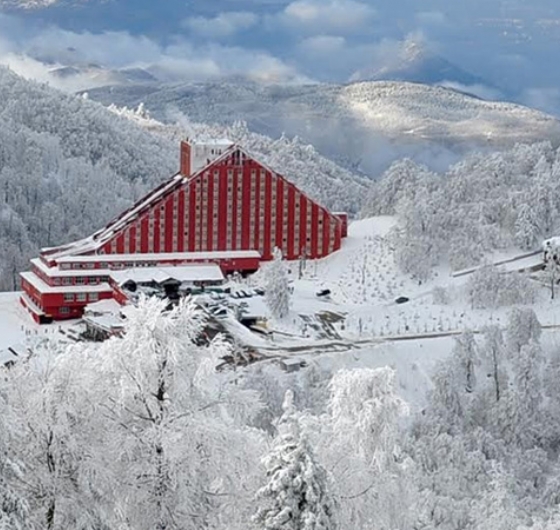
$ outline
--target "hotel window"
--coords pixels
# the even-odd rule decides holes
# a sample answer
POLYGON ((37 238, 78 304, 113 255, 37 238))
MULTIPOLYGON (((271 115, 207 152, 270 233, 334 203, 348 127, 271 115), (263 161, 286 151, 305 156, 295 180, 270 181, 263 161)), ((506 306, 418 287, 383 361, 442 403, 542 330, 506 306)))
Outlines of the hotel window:
POLYGON ((87 301, 87 294, 85 293, 78 293, 76 296, 76 301, 80 302, 84 302, 87 301))
POLYGON ((66 277, 65 276, 62 280, 62 284, 65 285, 70 285, 71 283, 71 282, 70 278, 66 277))
POLYGON ((70 311, 69 307, 63 306, 59 308, 60 315, 61 314, 69 314, 70 312, 70 311))
POLYGON ((89 293, 89 301, 91 302, 95 302, 99 300, 99 294, 97 293, 89 293))
POLYGON ((72 293, 65 293, 64 296, 64 301, 67 302, 73 302, 74 300, 74 294, 72 293))
POLYGON ((76 280, 76 284, 79 285, 84 285, 86 282, 84 277, 77 277, 76 280))

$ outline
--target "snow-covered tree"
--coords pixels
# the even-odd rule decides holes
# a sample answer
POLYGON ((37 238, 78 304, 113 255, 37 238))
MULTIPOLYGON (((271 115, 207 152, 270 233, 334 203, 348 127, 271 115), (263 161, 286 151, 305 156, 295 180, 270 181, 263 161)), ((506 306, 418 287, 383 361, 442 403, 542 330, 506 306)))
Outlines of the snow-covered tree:
POLYGON ((6 459, 0 469, 6 487, 24 501, 27 507, 26 528, 43 528, 49 530, 60 530, 64 528, 103 528, 107 511, 108 489, 104 489, 112 469, 104 467, 97 457, 101 448, 97 445, 100 425, 94 418, 94 405, 86 399, 86 387, 82 378, 84 365, 54 348, 39 348, 35 357, 18 362, 7 373, 0 390, 6 397, 1 410, 5 454, 6 459))
POLYGON ((368 466, 378 466, 382 468, 391 458, 397 444, 398 421, 401 416, 407 413, 407 406, 397 393, 395 387, 395 372, 389 368, 377 369, 341 370, 334 375, 330 384, 331 397, 329 402, 330 420, 337 435, 340 446, 344 446, 354 454, 360 455, 368 466))
POLYGON ((514 308, 509 315, 506 330, 506 340, 508 355, 514 359, 519 356, 523 346, 528 345, 531 341, 538 342, 542 331, 541 325, 534 311, 529 308, 514 308))
POLYGON ((329 494, 329 483, 326 471, 319 465, 301 427, 293 402, 293 392, 287 391, 284 403, 284 413, 278 422, 278 434, 273 443, 271 451, 263 460, 267 475, 267 484, 258 491, 257 498, 258 509, 253 519, 257 527, 263 530, 333 530, 337 529, 335 505, 329 494))
MULTIPOLYGON (((2 440, 0 440, 0 530, 24 530, 29 527, 29 508, 27 502, 12 485, 9 479, 20 474, 19 466, 15 465, 6 457, 7 451, 2 446, 2 440)), ((9 430, 8 426, 4 426, 0 419, 0 427, 2 427, 4 432, 9 430)))
POLYGON ((541 241, 542 235, 542 231, 538 224, 537 214, 531 205, 525 204, 520 206, 515 224, 515 232, 514 236, 516 244, 521 248, 525 250, 532 250, 541 241))
POLYGON ((403 530, 410 527, 410 512, 402 509, 402 501, 409 502, 411 495, 407 481, 407 469, 400 450, 400 421, 409 409, 396 390, 394 369, 386 368, 372 369, 342 370, 334 374, 329 386, 330 392, 327 414, 317 419, 312 431, 321 433, 320 450, 322 461, 333 470, 336 493, 341 509, 341 518, 346 528, 358 528, 366 522, 373 528, 392 528, 403 530))
POLYGON ((505 348, 502 330, 497 326, 488 326, 484 331, 484 342, 481 348, 481 355, 483 359, 489 367, 492 381, 493 391, 496 401, 500 400, 503 390, 507 384, 507 377, 504 364, 505 360, 505 348))
POLYGON ((220 338, 206 347, 198 345, 204 324, 203 313, 190 301, 186 301, 170 312, 165 312, 165 301, 146 299, 129 316, 124 337, 108 341, 97 349, 94 345, 97 377, 90 389, 92 400, 97 400, 105 418, 105 450, 102 456, 115 471, 114 492, 116 506, 112 513, 114 524, 137 530, 160 530, 187 527, 195 529, 214 527, 228 520, 231 528, 248 507, 249 496, 240 494, 254 479, 260 447, 260 436, 245 428, 259 408, 255 396, 228 384, 227 377, 215 373, 215 367, 230 349, 220 338))
POLYGON ((423 267, 428 260, 437 263, 447 261, 456 270, 479 264, 487 253, 499 249, 510 249, 514 244, 524 249, 535 248, 541 238, 554 233, 560 222, 560 194, 556 185, 559 169, 560 151, 547 142, 538 144, 520 145, 499 153, 474 154, 451 166, 445 174, 431 174, 424 169, 405 161, 394 164, 373 187, 363 206, 363 215, 386 213, 397 214, 401 236, 394 241, 398 263, 407 273, 416 261, 423 267))
POLYGON ((282 251, 276 247, 273 252, 273 260, 268 265, 265 271, 265 279, 264 283, 265 293, 265 299, 268 306, 273 317, 280 319, 285 318, 288 314, 290 306, 290 288, 288 274, 285 264, 282 259, 282 251))
POLYGON ((545 274, 550 287, 551 299, 555 299, 555 291, 556 285, 560 279, 560 242, 555 238, 545 242, 544 254, 545 274))

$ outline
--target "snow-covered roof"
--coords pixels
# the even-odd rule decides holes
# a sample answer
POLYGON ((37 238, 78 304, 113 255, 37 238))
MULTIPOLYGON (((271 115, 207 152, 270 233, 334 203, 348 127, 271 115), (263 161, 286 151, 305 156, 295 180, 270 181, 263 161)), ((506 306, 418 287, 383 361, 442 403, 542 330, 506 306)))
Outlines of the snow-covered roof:
POLYGON ((113 292, 108 283, 102 283, 95 285, 83 285, 61 286, 51 286, 46 283, 33 272, 23 272, 19 275, 41 293, 45 294, 66 293, 96 293, 113 292))
POLYGON ((50 277, 67 277, 86 276, 90 277, 107 276, 112 272, 108 269, 68 269, 62 270, 57 266, 49 267, 39 258, 34 258, 29 261, 45 274, 50 277))
POLYGON ((176 280, 180 282, 217 282, 225 280, 223 274, 219 266, 215 264, 206 264, 202 265, 193 264, 193 265, 165 267, 133 268, 125 270, 111 272, 111 279, 121 286, 128 281, 133 281, 137 283, 148 283, 152 282, 161 283, 170 280, 176 280))
POLYGON ((124 322, 119 318, 114 315, 108 314, 98 316, 84 315, 83 320, 88 323, 94 327, 110 333, 124 328, 124 322))
POLYGON ((306 363, 306 361, 300 358, 292 357, 291 358, 287 358, 281 359, 281 363, 282 363, 287 366, 301 366, 301 365, 306 363))
MULTIPOLYGON (((63 246, 42 249, 43 254, 48 255, 48 258, 57 261, 61 258, 90 252, 94 252, 98 250, 131 221, 135 219, 140 212, 148 208, 163 196, 181 185, 185 181, 185 177, 180 173, 178 173, 170 179, 166 181, 139 200, 130 208, 111 221, 103 228, 86 238, 63 246)), ((232 150, 239 147, 228 141, 227 149, 217 158, 199 169, 192 175, 186 178, 190 180, 197 177, 205 171, 208 166, 221 161, 231 154, 232 150)))
POLYGON ((84 310, 85 314, 90 312, 94 313, 111 314, 118 314, 121 309, 121 305, 112 298, 98 301, 87 305, 84 310))
MULTIPOLYGON (((237 251, 217 251, 195 252, 171 253, 117 254, 112 254, 77 256, 67 256, 57 260, 59 264, 70 263, 84 263, 101 262, 114 263, 131 262, 135 263, 144 262, 180 261, 213 260, 248 258, 256 258, 260 259, 261 255, 258 251, 252 250, 246 251, 239 250, 237 251)), ((82 270, 83 274, 88 274, 96 269, 82 270)), ((74 271, 74 276, 79 271, 74 271)))

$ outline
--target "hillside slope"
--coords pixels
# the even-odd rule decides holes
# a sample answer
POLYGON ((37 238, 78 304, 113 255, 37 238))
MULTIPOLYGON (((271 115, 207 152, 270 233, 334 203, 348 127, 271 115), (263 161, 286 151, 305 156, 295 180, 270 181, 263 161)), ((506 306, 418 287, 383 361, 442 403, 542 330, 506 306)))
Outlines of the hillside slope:
POLYGON ((541 112, 509 103, 486 101, 449 89, 405 82, 365 82, 346 85, 264 85, 246 82, 210 82, 178 85, 144 85, 107 87, 89 91, 90 97, 106 104, 134 107, 143 102, 155 118, 166 121, 175 121, 178 110, 191 120, 229 124, 236 120, 246 120, 250 129, 273 137, 285 132, 290 135, 299 135, 305 142, 312 143, 323 153, 349 167, 360 167, 370 174, 381 172, 395 159, 408 156, 439 169, 475 150, 494 150, 509 147, 518 142, 531 142, 545 139, 557 144, 560 140, 560 123, 552 117, 541 112))

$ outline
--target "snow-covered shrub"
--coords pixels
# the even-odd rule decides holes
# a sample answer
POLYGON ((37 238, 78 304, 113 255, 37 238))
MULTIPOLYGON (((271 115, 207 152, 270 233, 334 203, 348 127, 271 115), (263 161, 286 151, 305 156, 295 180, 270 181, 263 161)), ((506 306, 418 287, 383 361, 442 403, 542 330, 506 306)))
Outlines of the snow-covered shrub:
POLYGON ((449 304, 449 297, 448 292, 446 288, 442 286, 437 286, 432 290, 433 303, 437 305, 445 305, 449 304))
POLYGON ((536 288, 528 276, 521 273, 506 273, 501 269, 491 265, 486 265, 478 269, 472 273, 467 283, 467 291, 470 303, 473 308, 483 309, 492 308, 517 304, 534 304, 536 296, 536 288))

